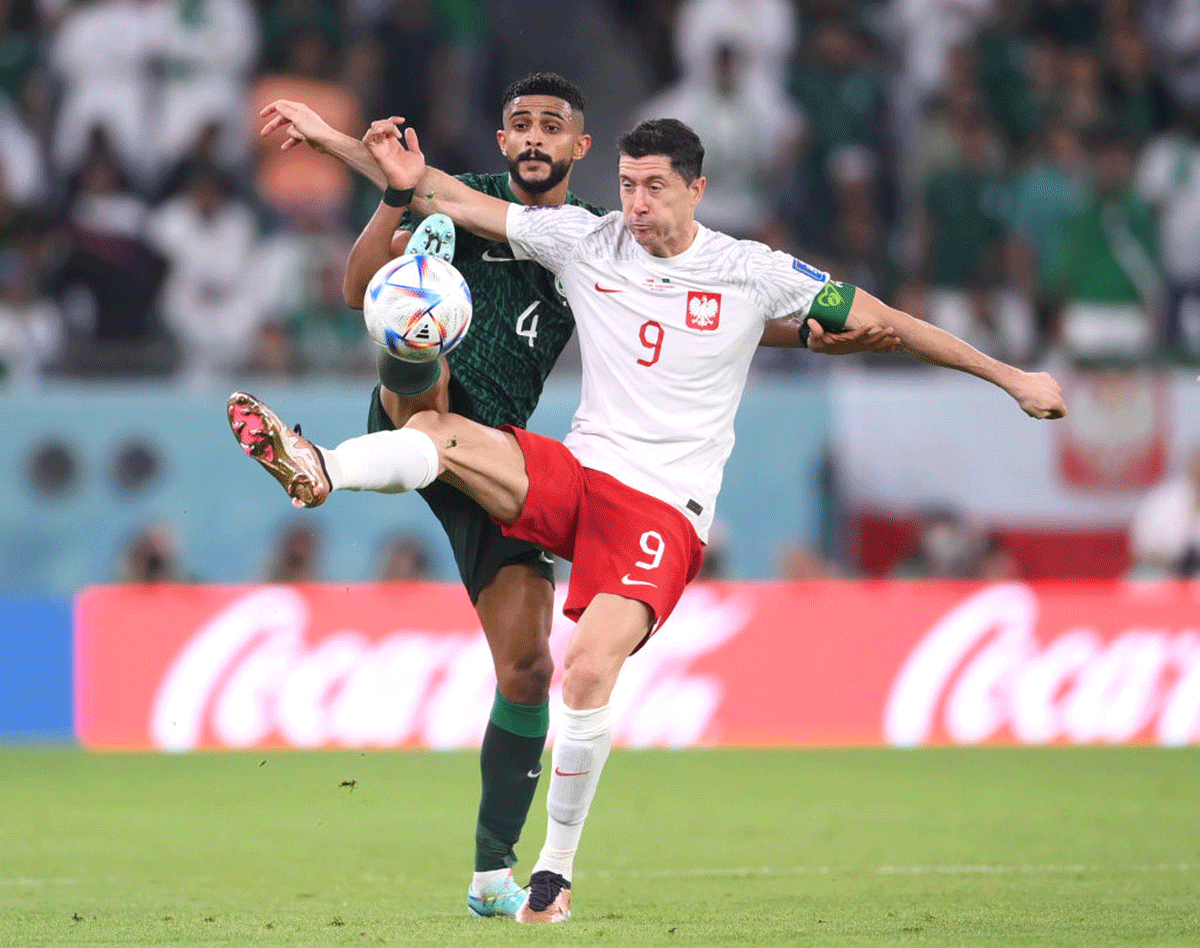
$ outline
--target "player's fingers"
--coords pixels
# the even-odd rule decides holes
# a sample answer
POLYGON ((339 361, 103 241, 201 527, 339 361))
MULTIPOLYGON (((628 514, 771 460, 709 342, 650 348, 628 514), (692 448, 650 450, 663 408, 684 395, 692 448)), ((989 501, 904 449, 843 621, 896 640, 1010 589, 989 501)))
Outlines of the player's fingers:
POLYGON ((288 121, 283 116, 276 114, 273 118, 264 125, 260 133, 261 136, 266 137, 272 133, 288 121))
POLYGON ((416 132, 412 127, 408 127, 404 130, 403 141, 406 148, 417 155, 421 155, 419 144, 416 132))
POLYGON ((388 138, 400 138, 399 133, 396 126, 390 120, 378 120, 372 123, 368 130, 367 134, 372 140, 377 142, 382 141, 388 138))
POLYGON ((260 111, 260 115, 265 116, 273 112, 284 115, 298 110, 299 104, 291 100, 279 99, 271 102, 260 111))

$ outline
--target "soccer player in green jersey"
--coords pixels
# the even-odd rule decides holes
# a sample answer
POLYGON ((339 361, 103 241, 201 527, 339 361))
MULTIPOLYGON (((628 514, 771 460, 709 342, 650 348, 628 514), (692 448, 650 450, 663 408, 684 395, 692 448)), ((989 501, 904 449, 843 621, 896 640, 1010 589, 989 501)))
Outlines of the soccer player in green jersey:
MULTIPOLYGON (((492 653, 498 686, 481 749, 482 793, 476 828, 475 871, 468 894, 468 908, 475 915, 513 915, 527 896, 512 879, 515 849, 537 786, 549 720, 548 696, 553 666, 548 644, 553 614, 552 562, 547 554, 531 544, 506 537, 484 510, 459 490, 438 481, 420 491, 448 534, 463 581, 476 609, 492 653)), ((488 426, 525 426, 552 366, 574 329, 572 314, 551 273, 531 262, 515 260, 509 245, 458 232, 452 261, 473 289, 474 313, 470 332, 450 355, 433 364, 406 364, 383 353, 369 417, 370 431, 402 427, 420 409, 452 411, 488 426)), ((460 176, 471 188, 502 199, 531 206, 577 203, 600 215, 605 210, 582 203, 567 189, 573 163, 586 155, 591 141, 584 129, 584 97, 574 85, 556 74, 535 73, 511 85, 504 94, 498 144, 508 166, 508 173, 460 176)), ((385 189, 383 173, 362 142, 333 129, 304 104, 280 100, 264 108, 264 136, 285 129, 284 149, 303 143, 336 157, 385 189)), ((344 292, 349 305, 360 309, 367 284, 380 265, 404 252, 417 220, 390 204, 388 193, 356 242, 347 270, 344 292)), ((829 353, 892 348, 896 342, 884 334, 826 333, 811 320, 809 347, 829 353)), ((781 323, 768 328, 763 344, 797 345, 797 325, 781 323)))
MULTIPOLYGON (((541 758, 549 723, 548 697, 553 665, 548 644, 553 614, 552 559, 537 547, 505 537, 481 507, 454 488, 439 482, 420 492, 447 532, 464 585, 476 608, 494 660, 498 688, 481 748, 482 794, 476 829, 475 873, 468 894, 468 908, 477 915, 513 915, 526 895, 512 879, 513 854, 541 774, 541 758)), ((430 364, 404 363, 382 352, 379 384, 371 397, 369 431, 401 427, 415 411, 428 408, 454 411, 490 426, 509 424, 524 427, 542 391, 543 382, 574 330, 572 315, 550 272, 531 262, 516 261, 506 243, 485 241, 466 232, 456 235, 453 262, 471 287, 474 304, 471 332, 449 356, 430 364)), ((571 168, 591 147, 583 125, 584 99, 578 87, 556 74, 536 73, 512 84, 504 93, 498 143, 508 167, 507 173, 462 175, 461 181, 482 192, 525 205, 577 203, 601 215, 604 209, 584 204, 568 190, 571 168)), ((345 293, 348 304, 360 309, 367 283, 379 267, 404 251, 418 220, 382 201, 356 242, 346 272, 345 293)), ((380 170, 360 141, 334 131, 304 104, 282 101, 266 107, 264 135, 286 128, 285 148, 301 142, 339 158, 385 188, 380 170)))

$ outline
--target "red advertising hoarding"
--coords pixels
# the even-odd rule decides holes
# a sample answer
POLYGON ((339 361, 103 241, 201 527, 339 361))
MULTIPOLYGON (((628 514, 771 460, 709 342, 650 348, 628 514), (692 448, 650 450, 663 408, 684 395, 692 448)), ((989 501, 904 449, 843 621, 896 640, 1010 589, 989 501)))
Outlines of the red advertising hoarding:
MULTIPOLYGON (((1047 743, 1197 743, 1200 739, 1200 585, 1067 582, 993 584, 832 582, 792 584, 720 584, 691 587, 665 627, 625 666, 614 699, 614 742, 622 746, 1047 743)), ((481 738, 495 688, 490 656, 468 599, 456 585, 95 588, 80 595, 76 613, 76 731, 84 746, 102 749, 200 749, 278 747, 475 747, 481 738)), ((551 639, 559 665, 573 625, 559 616, 551 639)))

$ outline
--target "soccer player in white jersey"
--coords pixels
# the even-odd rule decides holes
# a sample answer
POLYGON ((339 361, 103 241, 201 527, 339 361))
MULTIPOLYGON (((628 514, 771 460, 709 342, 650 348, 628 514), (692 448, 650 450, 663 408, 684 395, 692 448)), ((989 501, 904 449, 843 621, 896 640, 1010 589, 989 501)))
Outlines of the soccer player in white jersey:
POLYGON ((363 140, 395 190, 416 188, 421 212, 441 211, 478 235, 507 240, 519 256, 535 260, 558 275, 576 317, 583 360, 583 398, 564 444, 514 428, 491 429, 452 414, 417 413, 403 429, 359 437, 330 450, 318 448, 283 425, 269 408, 243 394, 239 442, 288 488, 290 472, 320 479, 321 501, 329 489, 411 490, 442 477, 479 502, 508 534, 530 540, 574 563, 564 613, 577 621, 563 665, 563 716, 552 757, 547 833, 518 922, 556 922, 569 918, 573 862, 611 741, 608 701, 623 663, 663 623, 698 570, 725 462, 733 444, 733 420, 754 350, 769 320, 813 316, 833 330, 870 326, 892 330, 906 349, 924 360, 974 374, 1003 388, 1032 418, 1060 418, 1066 411, 1058 384, 1046 373, 1026 373, 985 356, 958 339, 780 252, 705 229, 693 216, 704 190, 702 143, 685 125, 669 118, 644 122, 619 140, 621 211, 599 218, 570 207, 523 208, 481 194, 425 166, 415 133, 392 120, 374 123, 363 140))

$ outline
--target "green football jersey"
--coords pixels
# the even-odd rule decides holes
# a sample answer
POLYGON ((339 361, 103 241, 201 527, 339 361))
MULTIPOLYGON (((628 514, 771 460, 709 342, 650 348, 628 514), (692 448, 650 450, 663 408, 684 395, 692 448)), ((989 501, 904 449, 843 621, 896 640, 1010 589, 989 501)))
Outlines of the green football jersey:
MULTIPOLYGON (((448 356, 453 378, 471 401, 470 406, 455 404, 451 408, 491 427, 508 424, 524 428, 537 403, 545 380, 574 330, 573 314, 552 273, 531 261, 517 261, 508 243, 488 241, 458 227, 453 262, 471 289, 473 304, 472 324, 465 338, 448 356)), ((458 179, 476 190, 517 204, 505 173, 458 175, 458 179)), ((603 209, 586 203, 569 193, 565 202, 585 208, 598 215, 608 213, 603 209)), ((401 222, 401 228, 414 229, 419 219, 409 212, 401 222)))

